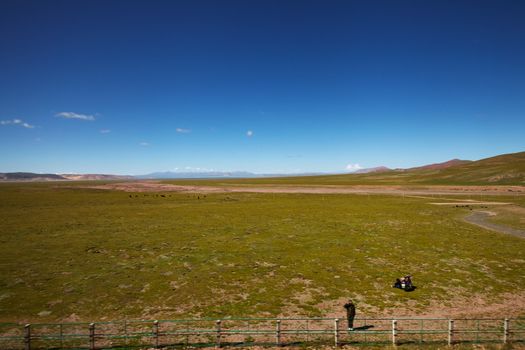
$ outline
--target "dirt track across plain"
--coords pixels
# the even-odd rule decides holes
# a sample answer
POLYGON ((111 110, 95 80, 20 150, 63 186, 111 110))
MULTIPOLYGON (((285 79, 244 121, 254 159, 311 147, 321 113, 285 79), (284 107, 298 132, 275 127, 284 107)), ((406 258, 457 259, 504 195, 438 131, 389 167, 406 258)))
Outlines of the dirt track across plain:
POLYGON ((86 186, 88 188, 111 190, 118 190, 128 192, 175 192, 198 193, 298 193, 325 194, 380 194, 403 195, 525 195, 525 186, 393 186, 381 185, 369 186, 357 185, 353 186, 287 185, 245 185, 227 184, 219 186, 211 186, 181 185, 167 184, 156 181, 133 181, 127 182, 106 184, 102 185, 86 186))
POLYGON ((512 203, 502 202, 480 202, 474 201, 470 202, 468 201, 464 201, 462 202, 438 202, 428 203, 434 205, 446 206, 450 205, 459 206, 480 205, 508 205, 512 203))

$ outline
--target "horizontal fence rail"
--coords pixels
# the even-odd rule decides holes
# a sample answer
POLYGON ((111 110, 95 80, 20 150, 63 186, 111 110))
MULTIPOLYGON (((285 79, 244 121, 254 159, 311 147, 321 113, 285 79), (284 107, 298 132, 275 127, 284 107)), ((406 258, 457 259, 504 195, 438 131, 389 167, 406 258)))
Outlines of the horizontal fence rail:
POLYGON ((384 318, 356 318, 352 329, 348 329, 346 319, 327 318, 227 318, 223 319, 133 320, 87 323, 38 323, 32 324, 0 323, 0 349, 78 349, 151 348, 206 347, 263 345, 284 346, 315 344, 330 344, 336 346, 351 344, 384 344, 429 343, 441 342, 451 345, 457 343, 500 343, 525 342, 525 318, 505 319, 384 318))

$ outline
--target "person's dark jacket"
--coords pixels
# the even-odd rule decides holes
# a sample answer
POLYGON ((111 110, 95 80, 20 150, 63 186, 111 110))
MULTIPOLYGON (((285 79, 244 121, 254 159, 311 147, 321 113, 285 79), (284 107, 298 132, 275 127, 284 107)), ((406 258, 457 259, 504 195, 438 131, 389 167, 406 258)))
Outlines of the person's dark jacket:
POLYGON ((344 307, 347 311, 347 316, 350 317, 354 317, 356 313, 355 306, 352 302, 351 302, 344 304, 344 307))

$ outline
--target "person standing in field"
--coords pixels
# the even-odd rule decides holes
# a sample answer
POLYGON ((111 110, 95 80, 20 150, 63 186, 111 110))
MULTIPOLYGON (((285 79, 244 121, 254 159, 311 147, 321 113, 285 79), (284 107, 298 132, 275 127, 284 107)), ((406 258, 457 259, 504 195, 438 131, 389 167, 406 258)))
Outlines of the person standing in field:
POLYGON ((353 331, 354 329, 354 325, 353 325, 356 312, 355 306, 352 300, 348 300, 348 301, 344 306, 345 310, 346 308, 348 325, 348 330, 353 331))

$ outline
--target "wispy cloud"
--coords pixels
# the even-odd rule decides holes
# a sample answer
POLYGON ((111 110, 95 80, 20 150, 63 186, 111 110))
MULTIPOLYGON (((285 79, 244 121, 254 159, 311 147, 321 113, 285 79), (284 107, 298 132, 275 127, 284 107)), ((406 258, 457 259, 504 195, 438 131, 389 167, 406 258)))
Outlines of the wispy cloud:
POLYGON ((252 137, 254 133, 253 132, 252 130, 248 130, 246 133, 246 136, 251 137, 252 137))
POLYGON ((139 145, 145 147, 151 146, 150 145, 150 143, 146 142, 140 142, 139 145))
POLYGON ((191 131, 190 129, 180 128, 176 128, 176 132, 179 133, 190 133, 191 131))
POLYGON ((352 172, 362 169, 362 168, 359 164, 355 163, 356 164, 349 164, 344 168, 348 171, 352 172))
POLYGON ((2 120, 0 121, 0 125, 17 125, 22 127, 31 129, 35 127, 35 126, 25 122, 23 120, 19 119, 13 119, 9 120, 2 120))
POLYGON ((111 130, 107 129, 101 129, 100 132, 102 134, 106 134, 111 132, 111 130))
POLYGON ((56 117, 67 119, 76 119, 80 120, 93 121, 95 120, 95 116, 93 115, 82 114, 73 112, 62 112, 55 114, 55 116, 56 117))

